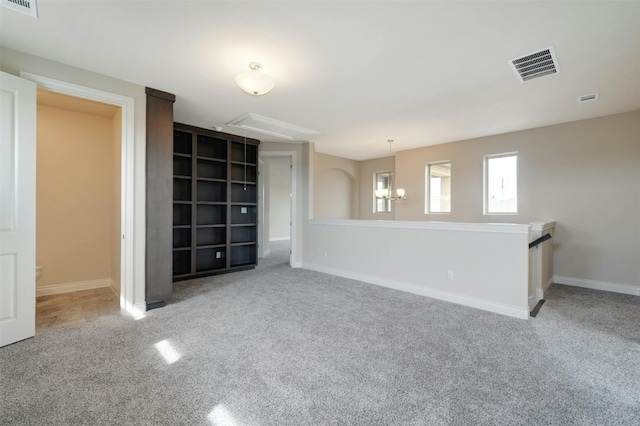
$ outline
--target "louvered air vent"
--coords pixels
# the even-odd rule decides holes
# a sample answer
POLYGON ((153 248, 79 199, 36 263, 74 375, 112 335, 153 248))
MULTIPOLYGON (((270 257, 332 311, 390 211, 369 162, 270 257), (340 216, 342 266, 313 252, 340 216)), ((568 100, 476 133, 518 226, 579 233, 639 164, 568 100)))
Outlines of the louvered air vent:
POLYGON ((578 97, 578 103, 580 104, 593 101, 597 101, 599 98, 599 93, 591 93, 593 94, 589 94, 578 97))
POLYGON ((37 18, 38 17, 37 13, 36 0, 2 0, 2 6, 37 18))
POLYGON ((518 79, 523 82, 544 76, 556 73, 560 71, 558 63, 552 46, 543 50, 536 52, 508 61, 509 64, 515 73, 518 79))

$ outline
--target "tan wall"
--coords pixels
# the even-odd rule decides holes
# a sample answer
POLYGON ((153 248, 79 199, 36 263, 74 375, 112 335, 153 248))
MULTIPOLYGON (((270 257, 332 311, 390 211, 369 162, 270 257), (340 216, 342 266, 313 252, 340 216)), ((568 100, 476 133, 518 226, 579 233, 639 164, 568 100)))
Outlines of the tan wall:
POLYGON ((127 302, 139 309, 144 310, 145 304, 145 240, 146 236, 145 215, 145 205, 146 113, 146 99, 145 86, 131 83, 45 59, 2 47, 0 47, 0 70, 18 76, 22 71, 111 93, 131 98, 134 102, 133 109, 134 119, 129 130, 134 140, 134 147, 132 155, 129 159, 132 163, 132 173, 133 185, 128 188, 132 192, 133 202, 130 207, 132 223, 131 233, 127 237, 133 246, 128 266, 132 278, 128 285, 129 292, 127 296, 127 302))
POLYGON ((117 288, 120 288, 121 257, 121 160, 122 138, 122 112, 119 107, 112 119, 112 202, 112 221, 111 244, 111 277, 117 288))
POLYGON ((321 219, 358 219, 360 215, 360 206, 359 197, 360 191, 358 180, 360 173, 359 161, 318 153, 314 153, 314 190, 313 194, 314 218, 321 219))
POLYGON ((38 105, 37 167, 37 211, 36 263, 44 267, 43 277, 38 282, 38 286, 43 286, 109 278, 112 276, 112 237, 113 219, 114 153, 113 118, 76 112, 47 106, 38 105))
MULTIPOLYGON (((363 220, 393 220, 395 216, 395 206, 396 202, 392 202, 391 208, 391 212, 374 213, 373 195, 374 191, 374 183, 373 179, 374 173, 388 171, 395 172, 394 157, 384 157, 382 158, 360 161, 360 172, 359 179, 361 191, 360 192, 360 214, 359 218, 363 220)), ((399 186, 393 185, 397 188, 399 186)))
POLYGON ((543 220, 555 220, 554 251, 555 275, 638 286, 640 282, 640 132, 640 111, 617 115, 398 152, 396 160, 398 186, 406 188, 408 200, 396 204, 397 208, 395 219, 420 221, 491 222, 526 223, 543 220), (505 216, 483 216, 483 155, 518 151, 518 214, 505 216), (448 214, 425 214, 425 163, 445 160, 452 161, 452 212, 448 214))

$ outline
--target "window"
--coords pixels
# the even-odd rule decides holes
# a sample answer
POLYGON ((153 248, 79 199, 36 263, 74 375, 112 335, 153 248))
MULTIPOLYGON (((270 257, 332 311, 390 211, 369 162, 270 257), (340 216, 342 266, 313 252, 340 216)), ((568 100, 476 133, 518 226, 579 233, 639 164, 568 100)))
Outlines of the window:
POLYGON ((374 189, 373 193, 374 201, 374 206, 373 213, 387 212, 391 212, 391 204, 389 198, 377 198, 376 194, 377 192, 389 194, 390 172, 378 172, 374 174, 374 189))
POLYGON ((438 163, 426 164, 426 194, 425 201, 426 199, 425 213, 451 213, 451 162, 442 162, 438 163))
POLYGON ((484 214, 517 214, 517 153, 506 153, 484 157, 484 214))

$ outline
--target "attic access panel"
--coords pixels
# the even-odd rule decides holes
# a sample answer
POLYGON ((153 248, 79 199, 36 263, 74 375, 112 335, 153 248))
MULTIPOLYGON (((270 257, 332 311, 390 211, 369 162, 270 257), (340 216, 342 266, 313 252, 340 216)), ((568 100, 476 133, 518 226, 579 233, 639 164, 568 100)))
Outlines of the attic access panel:
POLYGON ((233 120, 226 124, 231 126, 261 133, 293 141, 302 140, 306 140, 309 136, 319 134, 317 131, 305 128, 266 117, 252 113, 248 113, 233 120))

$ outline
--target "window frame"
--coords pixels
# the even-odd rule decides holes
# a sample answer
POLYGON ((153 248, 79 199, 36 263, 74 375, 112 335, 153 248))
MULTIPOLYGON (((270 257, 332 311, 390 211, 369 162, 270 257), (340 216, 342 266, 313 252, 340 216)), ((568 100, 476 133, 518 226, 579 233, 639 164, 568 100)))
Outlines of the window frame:
POLYGON ((373 214, 386 213, 391 213, 391 200, 388 199, 384 200, 386 210, 378 210, 378 201, 381 201, 377 198, 375 193, 377 189, 378 177, 380 175, 387 175, 387 189, 389 189, 389 184, 391 177, 391 170, 385 171, 378 171, 374 172, 372 176, 373 182, 373 189, 372 193, 373 199, 373 214))
POLYGON ((483 215, 494 215, 498 216, 509 215, 519 215, 518 206, 518 197, 519 189, 518 170, 519 158, 518 151, 514 151, 512 152, 508 152, 496 154, 485 155, 483 158, 483 215), (504 158, 506 157, 515 157, 516 165, 515 190, 516 188, 515 205, 515 211, 505 212, 497 212, 489 210, 489 190, 488 186, 489 170, 489 162, 493 159, 504 158))
POLYGON ((451 214, 452 210, 452 204, 451 206, 452 196, 452 189, 451 185, 452 175, 451 171, 452 169, 452 160, 443 160, 439 161, 426 163, 425 168, 425 214, 445 214, 443 215, 451 214), (434 166, 441 165, 443 164, 449 164, 450 174, 449 176, 450 180, 449 195, 449 211, 431 211, 431 167, 434 166))

